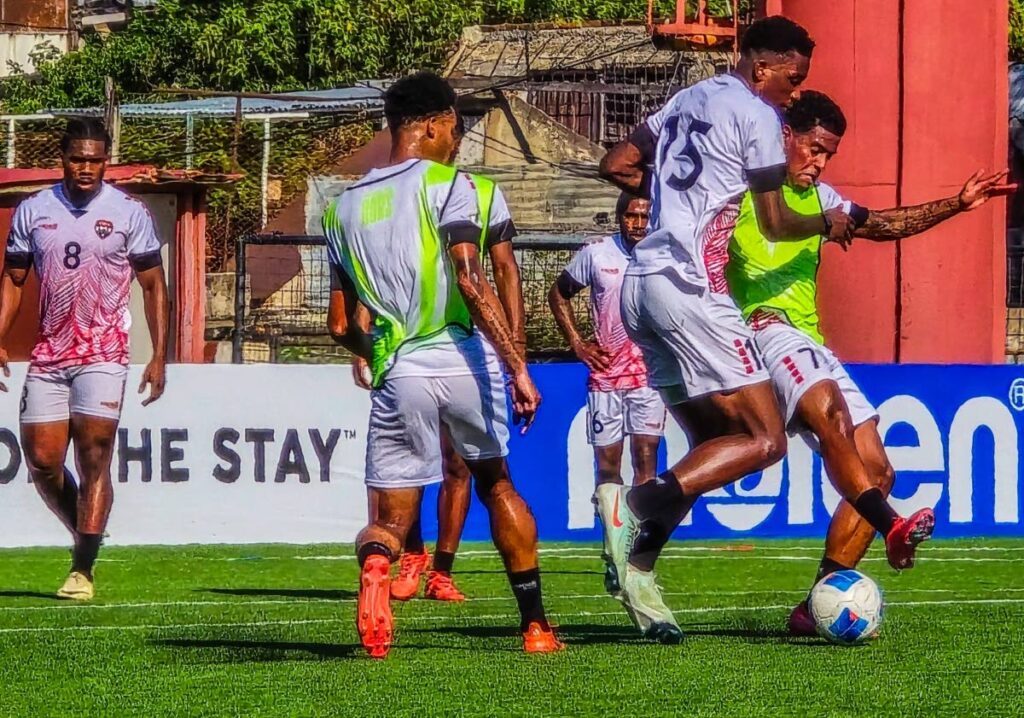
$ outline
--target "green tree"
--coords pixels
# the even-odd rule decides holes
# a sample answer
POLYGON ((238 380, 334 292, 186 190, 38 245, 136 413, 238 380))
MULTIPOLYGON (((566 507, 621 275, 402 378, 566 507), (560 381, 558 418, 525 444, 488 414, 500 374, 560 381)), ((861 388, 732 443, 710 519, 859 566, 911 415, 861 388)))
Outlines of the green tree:
POLYGON ((1009 31, 1009 54, 1011 61, 1018 62, 1024 62, 1024 0, 1010 0, 1009 31))
MULTIPOLYGON (((153 12, 136 14, 125 29, 109 35, 87 34, 82 49, 63 57, 38 57, 38 78, 13 77, 0 85, 0 105, 7 112, 27 112, 49 107, 95 106, 103 102, 104 77, 110 75, 123 92, 144 93, 161 84, 229 90, 268 91, 335 86, 363 78, 394 75, 415 67, 438 67, 465 26, 484 23, 643 19, 647 11, 647 0, 406 0, 402 3, 386 0, 163 0, 153 12)), ((674 12, 674 0, 657 0, 657 14, 663 18, 674 12)), ((713 0, 709 6, 713 13, 728 14, 731 1, 713 0)))

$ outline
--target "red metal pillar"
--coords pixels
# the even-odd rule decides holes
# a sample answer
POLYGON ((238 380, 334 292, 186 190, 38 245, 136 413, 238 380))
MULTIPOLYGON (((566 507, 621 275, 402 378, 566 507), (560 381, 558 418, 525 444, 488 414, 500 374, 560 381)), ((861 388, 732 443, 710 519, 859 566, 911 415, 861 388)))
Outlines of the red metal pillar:
MULTIPOLYGON (((852 199, 873 209, 951 196, 973 170, 1005 166, 1007 134, 1006 0, 970 4, 919 0, 782 0, 782 12, 807 27, 817 42, 808 87, 826 91, 840 103, 851 123, 843 145, 824 178, 852 199)), ((846 254, 831 246, 825 250, 821 278, 821 304, 826 335, 845 360, 955 363, 1003 361, 1005 329, 1005 210, 1001 201, 897 245, 859 242, 846 254)))

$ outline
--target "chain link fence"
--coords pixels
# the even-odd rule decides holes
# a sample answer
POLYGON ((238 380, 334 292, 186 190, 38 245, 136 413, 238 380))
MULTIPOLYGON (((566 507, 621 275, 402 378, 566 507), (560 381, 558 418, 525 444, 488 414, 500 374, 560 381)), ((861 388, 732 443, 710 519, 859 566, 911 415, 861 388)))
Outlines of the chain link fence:
MULTIPOLYGON (((242 179, 227 188, 210 189, 208 196, 207 239, 207 271, 213 273, 231 270, 236 237, 258 233, 275 214, 305 190, 308 176, 322 174, 371 138, 374 128, 372 121, 355 119, 348 113, 324 113, 296 119, 286 117, 261 120, 176 115, 156 117, 122 116, 115 160, 122 164, 147 164, 162 168, 194 170, 216 174, 239 173, 242 179)), ((53 168, 59 166, 59 142, 68 117, 45 115, 38 119, 28 116, 9 116, 0 123, 0 145, 8 168, 53 168)))
MULTIPOLYGON (((330 283, 325 238, 316 236, 252 235, 239 240, 233 287, 220 286, 219 314, 214 310, 213 328, 216 338, 225 339, 231 334, 234 362, 307 363, 347 363, 352 357, 333 341, 326 330, 330 283), (229 306, 232 313, 229 332, 225 316, 229 306)), ((565 359, 572 356, 548 308, 547 295, 551 286, 583 242, 576 240, 553 241, 516 240, 515 251, 521 270, 525 309, 528 353, 532 359, 565 359)), ((581 332, 589 335, 592 331, 586 289, 572 300, 581 332)))

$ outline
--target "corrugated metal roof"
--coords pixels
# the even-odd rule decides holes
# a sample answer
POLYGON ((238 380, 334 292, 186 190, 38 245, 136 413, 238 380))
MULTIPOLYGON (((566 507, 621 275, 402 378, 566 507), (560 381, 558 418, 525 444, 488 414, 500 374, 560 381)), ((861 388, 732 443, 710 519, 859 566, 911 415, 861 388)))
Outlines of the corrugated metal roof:
MULTIPOLYGON (((372 81, 364 86, 318 90, 307 90, 290 93, 280 93, 279 99, 242 98, 242 115, 292 113, 300 112, 323 113, 349 111, 378 111, 383 109, 383 98, 384 82, 372 81), (289 99, 291 95, 302 99, 289 99)), ((192 115, 202 117, 234 116, 237 100, 233 97, 209 97, 197 99, 161 103, 121 104, 120 111, 122 116, 181 116, 192 115)), ((63 108, 47 110, 52 114, 62 116, 102 115, 102 108, 63 108)))
POLYGON ((610 66, 647 67, 673 67, 682 59, 685 64, 698 66, 701 77, 715 74, 716 65, 725 67, 730 63, 731 53, 706 51, 681 53, 656 49, 649 41, 649 33, 643 24, 599 25, 576 26, 523 25, 519 26, 471 26, 464 29, 457 46, 447 62, 445 74, 452 77, 524 77, 530 72, 558 71, 570 66, 576 71, 600 70, 610 66))

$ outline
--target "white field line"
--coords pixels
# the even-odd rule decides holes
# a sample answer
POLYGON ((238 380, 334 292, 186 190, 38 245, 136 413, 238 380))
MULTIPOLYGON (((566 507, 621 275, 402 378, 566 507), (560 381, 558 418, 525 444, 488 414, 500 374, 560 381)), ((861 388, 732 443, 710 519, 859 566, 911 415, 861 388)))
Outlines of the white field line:
MULTIPOLYGON (((724 551, 716 555, 702 554, 679 555, 669 552, 663 554, 664 560, 713 560, 799 561, 820 562, 821 548, 805 555, 786 555, 764 554, 753 551, 724 551)), ((921 562, 961 562, 980 563, 991 562, 1009 563, 1024 562, 1024 557, 955 557, 931 556, 932 548, 925 546, 923 555, 916 559, 921 562)), ((324 555, 318 556, 269 557, 270 560, 335 561, 355 561, 356 555, 324 555)), ((600 558, 600 550, 592 553, 573 553, 552 555, 548 554, 548 560, 596 560, 600 558)), ((456 554, 459 558, 488 557, 498 558, 497 552, 482 552, 470 555, 470 552, 456 554)), ((863 561, 886 561, 885 557, 866 557, 863 561)), ((240 558, 225 558, 212 560, 237 561, 253 560, 240 558)), ((542 555, 547 553, 541 550, 542 555)))
MULTIPOLYGON (((110 625, 19 627, 0 628, 0 634, 87 632, 154 630, 177 630, 199 628, 251 628, 271 626, 294 626, 320 624, 351 623, 351 617, 337 618, 207 623, 110 625)), ((914 607, 956 605, 1024 604, 1024 599, 954 599, 950 600, 890 602, 886 607, 914 607)), ((418 616, 401 619, 399 623, 431 622, 441 620, 450 621, 457 620, 475 622, 485 620, 510 620, 518 618, 518 614, 500 614, 453 616, 448 613, 431 616, 418 616)), ((715 606, 679 609, 673 611, 677 614, 718 613, 729 612, 782 610, 792 608, 788 603, 756 606, 715 606)), ((576 611, 578 612, 552 614, 562 619, 584 617, 623 615, 623 611, 604 611, 596 612, 576 611)))
MULTIPOLYGON (((45 605, 21 606, 0 606, 0 612, 81 611, 165 608, 274 606, 279 605, 299 606, 304 605, 331 605, 356 603, 356 598, 297 598, 293 599, 259 599, 226 601, 222 600, 206 600, 114 603, 108 604, 70 602, 57 602, 45 605)), ((766 596, 803 596, 807 590, 782 590, 716 591, 701 594, 690 591, 664 591, 664 596, 715 597, 766 596)), ((952 589, 937 589, 921 588, 885 591, 885 595, 916 595, 951 594, 957 592, 952 589)), ((612 598, 607 593, 595 594, 546 595, 548 601, 567 600, 599 600, 612 598)), ((468 603, 498 602, 513 601, 513 596, 485 596, 468 598, 468 603)), ((1024 588, 992 588, 990 593, 1024 593, 1024 588)), ((984 599, 964 598, 962 602, 997 599, 984 599)), ((887 605, 909 605, 905 602, 892 604, 887 605)), ((1017 599, 998 599, 1015 601, 1017 599)), ((691 609, 680 609, 685 612, 691 609)))

